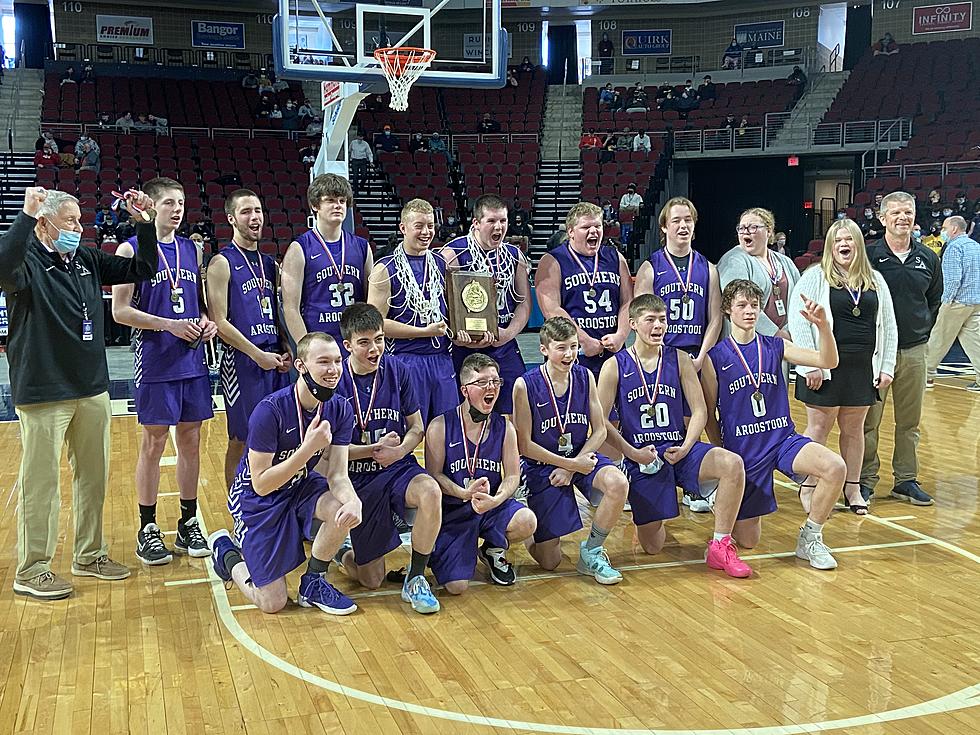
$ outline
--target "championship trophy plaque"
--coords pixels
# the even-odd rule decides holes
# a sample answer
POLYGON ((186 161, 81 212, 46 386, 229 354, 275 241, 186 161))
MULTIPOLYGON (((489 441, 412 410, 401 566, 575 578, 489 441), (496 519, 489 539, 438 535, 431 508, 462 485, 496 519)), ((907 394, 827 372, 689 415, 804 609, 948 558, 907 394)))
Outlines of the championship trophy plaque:
POLYGON ((446 283, 446 298, 449 322, 449 327, 454 333, 465 332, 471 339, 480 340, 485 333, 489 333, 496 339, 498 335, 498 321, 496 289, 493 273, 468 271, 450 267, 447 272, 446 283))

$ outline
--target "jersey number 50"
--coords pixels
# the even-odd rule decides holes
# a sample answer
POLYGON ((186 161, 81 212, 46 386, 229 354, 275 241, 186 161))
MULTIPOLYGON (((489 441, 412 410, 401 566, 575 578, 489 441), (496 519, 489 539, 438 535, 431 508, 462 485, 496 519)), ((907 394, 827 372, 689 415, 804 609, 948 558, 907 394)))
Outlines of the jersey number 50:
POLYGON ((694 314, 694 302, 692 298, 685 302, 682 299, 670 299, 669 318, 670 322, 679 321, 689 321, 693 320, 694 314))

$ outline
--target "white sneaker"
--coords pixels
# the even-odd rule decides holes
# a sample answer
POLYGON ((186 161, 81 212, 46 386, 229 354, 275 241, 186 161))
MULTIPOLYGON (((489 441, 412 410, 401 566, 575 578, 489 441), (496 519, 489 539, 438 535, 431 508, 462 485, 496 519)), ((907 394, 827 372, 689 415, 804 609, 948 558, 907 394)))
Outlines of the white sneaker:
POLYGON ((687 506, 693 513, 708 513, 712 511, 712 504, 711 500, 703 498, 692 498, 687 493, 683 493, 682 501, 683 505, 687 506))
POLYGON ((819 570, 831 570, 837 568, 837 561, 832 555, 829 548, 824 544, 821 533, 811 533, 801 528, 796 550, 796 556, 801 559, 807 560, 812 567, 819 570))

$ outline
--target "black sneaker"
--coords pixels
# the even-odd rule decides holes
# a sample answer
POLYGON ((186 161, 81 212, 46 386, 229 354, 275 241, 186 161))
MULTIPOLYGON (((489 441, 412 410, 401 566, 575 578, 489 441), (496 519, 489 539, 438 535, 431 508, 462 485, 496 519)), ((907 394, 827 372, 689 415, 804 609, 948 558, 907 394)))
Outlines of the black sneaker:
POLYGON ((165 546, 161 529, 154 523, 148 523, 143 529, 138 532, 136 554, 143 563, 150 566, 164 565, 171 562, 173 557, 171 551, 165 546))
POLYGON ((482 545, 478 551, 478 557, 486 566, 492 583, 503 586, 513 585, 517 579, 516 571, 513 566, 505 557, 505 549, 482 545))
POLYGON ((891 497, 906 501, 916 506, 930 506, 934 504, 933 498, 924 491, 916 480, 901 482, 893 488, 891 492, 891 497))
POLYGON ((206 540, 201 531, 197 518, 192 518, 185 523, 179 522, 174 547, 176 551, 187 554, 192 557, 203 558, 211 555, 211 551, 206 540))
POLYGON ((396 513, 392 513, 395 528, 401 540, 402 544, 411 543, 412 526, 403 518, 396 513))

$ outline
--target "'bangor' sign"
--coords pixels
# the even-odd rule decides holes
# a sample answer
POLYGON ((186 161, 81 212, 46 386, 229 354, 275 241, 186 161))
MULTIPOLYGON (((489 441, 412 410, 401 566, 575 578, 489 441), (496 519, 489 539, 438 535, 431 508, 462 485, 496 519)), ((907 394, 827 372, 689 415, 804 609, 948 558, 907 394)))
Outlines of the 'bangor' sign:
POLYGON ((623 30, 622 35, 622 53, 625 56, 668 55, 672 54, 672 30, 668 29, 660 30, 623 30))
POLYGON ((245 23, 239 23, 197 20, 192 20, 191 25, 191 33, 192 47, 199 48, 224 48, 245 50, 245 23))
POLYGON ((738 24, 734 26, 734 36, 743 48, 770 48, 781 47, 785 45, 784 36, 784 20, 738 24))

